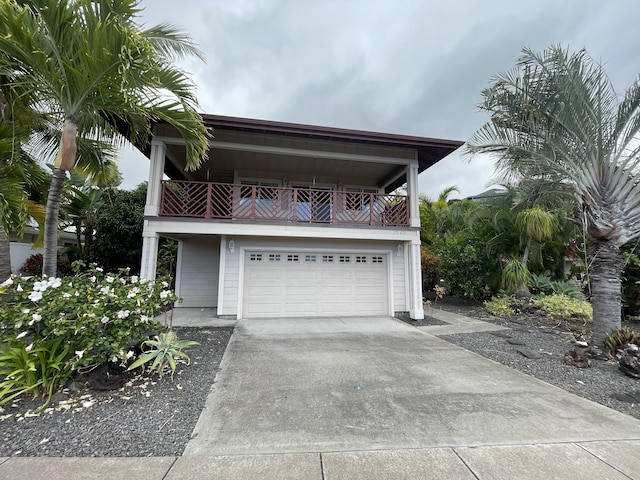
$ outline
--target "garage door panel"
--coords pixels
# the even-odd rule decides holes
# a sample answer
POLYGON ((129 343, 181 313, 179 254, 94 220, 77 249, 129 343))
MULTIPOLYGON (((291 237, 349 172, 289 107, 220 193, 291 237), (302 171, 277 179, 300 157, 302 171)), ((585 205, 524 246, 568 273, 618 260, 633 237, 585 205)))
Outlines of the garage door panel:
POLYGON ((388 300, 389 290, 386 263, 382 263, 383 256, 377 255, 375 264, 372 256, 365 254, 329 254, 325 252, 303 253, 293 251, 280 254, 282 261, 267 261, 279 254, 266 252, 246 252, 243 295, 243 317, 250 317, 353 315, 388 315, 388 300), (262 256, 262 261, 250 261, 252 257, 262 256), (304 261, 315 256, 318 261, 304 261), (334 258, 332 262, 321 260, 324 258, 334 258), (299 261, 285 261, 297 257, 299 261))

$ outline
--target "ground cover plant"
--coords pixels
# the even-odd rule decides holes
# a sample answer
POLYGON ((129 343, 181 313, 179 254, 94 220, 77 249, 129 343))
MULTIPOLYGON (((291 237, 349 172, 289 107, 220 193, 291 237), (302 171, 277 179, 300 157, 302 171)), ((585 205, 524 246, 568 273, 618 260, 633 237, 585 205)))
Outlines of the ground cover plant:
MULTIPOLYGON (((154 335, 160 334, 165 328, 153 319, 179 299, 169 288, 169 278, 161 278, 156 281, 143 280, 124 269, 117 274, 107 273, 95 265, 86 266, 81 262, 75 262, 74 267, 75 274, 64 278, 12 277, 0 286, 0 381, 0 405, 24 393, 48 396, 73 375, 84 372, 107 362, 125 365, 134 361, 140 354, 140 345, 154 335)), ((184 356, 174 352, 174 356, 184 356)))

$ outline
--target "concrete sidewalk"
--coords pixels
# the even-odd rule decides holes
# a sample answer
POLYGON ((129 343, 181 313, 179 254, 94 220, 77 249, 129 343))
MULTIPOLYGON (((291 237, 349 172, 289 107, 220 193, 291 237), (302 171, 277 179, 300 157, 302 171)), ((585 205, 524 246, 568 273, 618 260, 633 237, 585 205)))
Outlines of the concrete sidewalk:
MULTIPOLYGON (((446 342, 421 330, 387 317, 366 318, 239 320, 213 389, 182 458, 0 458, 0 478, 59 479, 289 479, 552 479, 640 479, 640 421, 631 417, 586 400, 446 342)), ((448 316, 450 325, 467 328, 476 321, 448 316)))

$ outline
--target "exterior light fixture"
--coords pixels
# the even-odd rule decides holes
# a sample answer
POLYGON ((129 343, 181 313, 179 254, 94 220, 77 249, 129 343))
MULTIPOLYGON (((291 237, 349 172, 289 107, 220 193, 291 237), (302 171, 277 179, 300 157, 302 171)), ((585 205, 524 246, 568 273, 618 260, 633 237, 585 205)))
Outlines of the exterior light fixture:
POLYGON ((234 253, 235 249, 235 242, 232 238, 228 243, 228 248, 231 253, 234 253))
POLYGON ((398 244, 396 248, 396 254, 399 258, 402 255, 403 251, 403 246, 402 244, 398 244))

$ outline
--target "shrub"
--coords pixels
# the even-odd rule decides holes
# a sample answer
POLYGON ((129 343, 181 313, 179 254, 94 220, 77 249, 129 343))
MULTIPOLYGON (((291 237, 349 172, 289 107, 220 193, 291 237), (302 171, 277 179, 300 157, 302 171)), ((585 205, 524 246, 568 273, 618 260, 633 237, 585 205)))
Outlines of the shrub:
POLYGON ((518 259, 511 259, 505 266, 502 271, 501 280, 501 287, 509 293, 514 293, 518 291, 521 285, 529 285, 531 276, 527 267, 523 262, 518 259))
POLYGON ((551 281, 551 288, 554 293, 560 295, 564 295, 577 300, 585 300, 584 294, 582 292, 578 287, 572 284, 565 281, 551 281))
POLYGON ((554 294, 534 300, 534 304, 539 308, 546 312, 550 316, 561 319, 566 320, 577 317, 586 320, 592 320, 592 308, 590 303, 584 300, 578 300, 565 295, 554 294))
MULTIPOLYGON (((14 277, 5 282, 0 289, 0 314, 4 320, 0 327, 2 337, 11 336, 18 338, 29 336, 48 340, 62 338, 70 350, 75 353, 73 361, 74 368, 100 364, 108 360, 129 360, 133 355, 133 348, 163 327, 152 319, 179 298, 168 288, 168 279, 162 278, 155 282, 141 280, 136 276, 128 276, 126 270, 116 274, 104 274, 101 268, 91 265, 87 272, 64 278, 14 277)), ((85 265, 80 262, 75 262, 77 272, 85 265)))
POLYGON ((484 303, 486 311, 492 315, 497 316, 509 316, 515 313, 510 304, 511 301, 511 297, 498 297, 484 303))
POLYGON ((438 284, 441 277, 440 273, 442 267, 442 263, 439 257, 431 252, 428 248, 423 247, 421 250, 421 261, 423 292, 428 292, 432 287, 432 285, 438 284))
MULTIPOLYGON (((26 259, 20 270, 21 273, 32 276, 39 276, 42 274, 43 264, 43 256, 41 253, 32 255, 26 259)), ((70 262, 62 256, 58 254, 57 259, 57 272, 58 276, 63 277, 70 275, 73 273, 70 262)))
POLYGON ((640 347, 640 332, 637 332, 628 327, 624 327, 620 329, 612 331, 607 337, 604 342, 604 349, 613 356, 617 355, 618 350, 624 349, 625 345, 634 344, 640 347))
POLYGON ((543 275, 532 274, 530 280, 530 288, 532 293, 541 294, 547 294, 552 292, 552 286, 550 277, 543 275))

